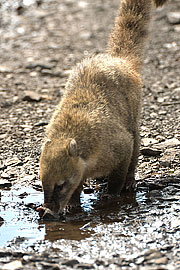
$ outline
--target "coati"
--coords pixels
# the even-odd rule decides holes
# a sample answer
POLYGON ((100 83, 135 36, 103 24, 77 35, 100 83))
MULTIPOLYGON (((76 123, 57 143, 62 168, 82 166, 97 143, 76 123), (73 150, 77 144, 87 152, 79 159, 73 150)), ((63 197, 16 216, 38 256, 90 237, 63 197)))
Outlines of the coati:
POLYGON ((45 142, 43 146, 40 161, 40 180, 41 178, 44 194, 44 207, 51 210, 55 214, 61 214, 69 202, 73 203, 79 200, 84 180, 88 178, 108 177, 108 192, 114 194, 118 194, 124 189, 133 189, 135 181, 134 176, 139 150, 139 120, 141 108, 141 93, 142 85, 140 73, 142 65, 143 52, 144 44, 148 36, 148 30, 153 2, 156 6, 160 6, 166 2, 166 0, 122 0, 120 6, 117 18, 108 42, 107 51, 103 54, 90 57, 84 60, 74 68, 66 85, 65 92, 47 128, 45 142))

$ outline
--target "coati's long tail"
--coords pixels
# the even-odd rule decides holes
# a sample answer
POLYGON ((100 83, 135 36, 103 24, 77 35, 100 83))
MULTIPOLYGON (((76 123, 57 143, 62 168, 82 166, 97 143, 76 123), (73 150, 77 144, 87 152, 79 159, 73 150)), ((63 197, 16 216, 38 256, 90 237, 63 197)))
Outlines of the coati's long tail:
POLYGON ((124 58, 130 61, 135 69, 139 70, 141 66, 145 40, 147 39, 148 33, 148 28, 150 20, 151 15, 152 1, 157 7, 162 5, 168 0, 121 0, 121 4, 120 6, 118 15, 115 21, 115 25, 113 30, 110 36, 108 46, 108 53, 113 56, 120 57, 124 58))

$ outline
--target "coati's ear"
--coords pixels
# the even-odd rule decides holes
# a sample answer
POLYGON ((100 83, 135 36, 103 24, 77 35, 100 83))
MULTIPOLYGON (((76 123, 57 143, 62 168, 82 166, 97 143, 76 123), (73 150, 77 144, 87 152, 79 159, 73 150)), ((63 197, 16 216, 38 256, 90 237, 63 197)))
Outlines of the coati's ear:
POLYGON ((73 157, 77 157, 79 155, 77 145, 77 143, 75 139, 71 139, 70 143, 69 141, 68 151, 70 156, 73 157))

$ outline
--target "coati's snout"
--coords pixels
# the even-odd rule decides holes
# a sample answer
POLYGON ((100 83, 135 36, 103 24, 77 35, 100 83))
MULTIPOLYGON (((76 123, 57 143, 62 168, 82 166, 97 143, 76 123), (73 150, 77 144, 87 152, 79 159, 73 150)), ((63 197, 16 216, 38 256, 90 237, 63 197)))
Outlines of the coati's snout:
POLYGON ((58 139, 53 141, 47 140, 42 148, 42 152, 40 160, 40 180, 41 178, 44 194, 44 207, 48 208, 55 213, 61 214, 67 205, 73 193, 77 189, 81 182, 83 174, 83 164, 82 160, 79 155, 77 143, 74 139, 58 139))
POLYGON ((58 213, 62 212, 63 209, 66 205, 66 197, 64 192, 63 191, 63 185, 58 186, 57 184, 54 185, 54 189, 52 185, 51 188, 48 184, 47 186, 44 182, 43 186, 44 192, 44 207, 48 208, 53 211, 53 212, 58 213))

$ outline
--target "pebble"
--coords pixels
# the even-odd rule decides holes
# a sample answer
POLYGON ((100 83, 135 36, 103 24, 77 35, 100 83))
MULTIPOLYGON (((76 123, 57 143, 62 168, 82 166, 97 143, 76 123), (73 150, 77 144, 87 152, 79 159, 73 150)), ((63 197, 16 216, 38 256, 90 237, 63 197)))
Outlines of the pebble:
POLYGON ((39 127, 48 125, 48 122, 46 121, 40 121, 42 122, 38 122, 34 124, 35 127, 39 127))
POLYGON ((5 172, 4 171, 1 175, 1 178, 5 179, 9 179, 9 174, 5 172))
POLYGON ((153 144, 155 144, 159 142, 155 139, 151 138, 143 138, 142 141, 143 145, 146 146, 153 144))
POLYGON ((8 73, 13 71, 7 66, 1 65, 0 65, 0 73, 8 73))
POLYGON ((152 156, 157 157, 155 156, 160 156, 162 152, 163 151, 155 149, 149 148, 145 148, 141 149, 141 154, 145 156, 150 156, 148 157, 152 156))
POLYGON ((22 178, 20 179, 25 182, 31 181, 30 182, 34 180, 35 178, 36 180, 36 176, 34 175, 27 175, 22 178))
POLYGON ((0 227, 4 221, 4 220, 0 215, 0 227))
POLYGON ((180 219, 176 219, 178 220, 173 220, 175 221, 171 222, 171 228, 175 229, 173 228, 175 228, 179 229, 177 228, 180 228, 180 219))
POLYGON ((150 260, 155 259, 162 257, 162 254, 159 250, 155 251, 157 250, 152 251, 154 250, 150 250, 144 255, 146 256, 146 260, 150 260))
POLYGON ((56 264, 49 263, 47 262, 41 262, 41 267, 42 265, 43 269, 57 270, 59 270, 60 269, 58 265, 56 264))
POLYGON ((19 165, 21 164, 22 166, 22 162, 16 157, 12 157, 14 158, 7 159, 5 162, 5 165, 7 166, 16 165, 14 166, 19 165))
POLYGON ((71 259, 73 260, 68 260, 62 263, 62 265, 68 266, 73 268, 75 265, 79 264, 79 261, 75 259, 71 259))
POLYGON ((147 264, 151 264, 162 265, 163 263, 163 265, 168 263, 168 258, 164 257, 160 257, 162 258, 159 258, 151 260, 148 261, 147 264))
POLYGON ((180 24, 180 12, 169 12, 167 15, 168 21, 170 24, 180 24))
POLYGON ((77 269, 94 269, 95 267, 91 264, 79 264, 78 266, 77 264, 77 269))
POLYGON ((48 99, 50 98, 46 95, 42 95, 37 93, 33 91, 25 91, 24 96, 22 100, 25 101, 27 101, 32 102, 30 101, 38 102, 44 99, 48 99))
POLYGON ((161 166, 166 167, 170 167, 171 163, 169 161, 163 160, 165 161, 160 161, 161 166))
POLYGON ((46 76, 57 77, 61 77, 62 75, 62 73, 61 72, 57 72, 47 69, 42 69, 41 71, 41 75, 46 76))
MULTIPOLYGON (((10 182, 6 180, 1 179, 3 180, 1 180, 0 178, 0 188, 7 188, 12 186, 11 182, 10 182)), ((2 175, 1 176, 2 178, 2 175)))
POLYGON ((168 139, 163 142, 159 143, 156 144, 156 147, 161 148, 169 148, 167 147, 171 148, 170 147, 180 146, 180 140, 176 138, 170 138, 172 139, 168 139))
POLYGON ((4 270, 15 270, 23 267, 22 262, 19 260, 15 260, 15 261, 8 263, 4 265, 3 265, 1 269, 4 270))
POLYGON ((51 69, 55 66, 54 65, 39 63, 32 63, 25 66, 27 67, 25 68, 30 69, 34 69, 38 68, 43 69, 47 69, 45 70, 51 69))

